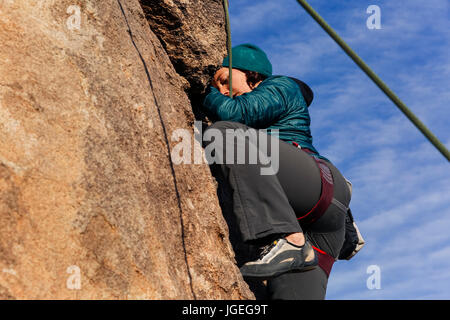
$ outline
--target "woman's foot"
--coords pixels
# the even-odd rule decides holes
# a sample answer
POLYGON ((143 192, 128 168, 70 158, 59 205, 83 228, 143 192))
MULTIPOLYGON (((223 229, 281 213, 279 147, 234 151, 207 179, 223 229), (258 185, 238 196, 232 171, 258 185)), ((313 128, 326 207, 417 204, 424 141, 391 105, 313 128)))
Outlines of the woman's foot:
MULTIPOLYGON (((265 246, 258 260, 249 262, 248 262, 239 269, 244 277, 253 278, 268 279, 290 271, 304 271, 312 269, 316 267, 318 263, 317 257, 310 243, 303 240, 303 245, 299 246, 283 237, 265 246)), ((291 237, 292 241, 302 242, 302 238, 297 236, 291 237)))
POLYGON ((305 238, 303 233, 299 232, 295 232, 297 233, 292 233, 284 237, 289 241, 287 242, 289 242, 298 246, 303 246, 305 242, 305 238))

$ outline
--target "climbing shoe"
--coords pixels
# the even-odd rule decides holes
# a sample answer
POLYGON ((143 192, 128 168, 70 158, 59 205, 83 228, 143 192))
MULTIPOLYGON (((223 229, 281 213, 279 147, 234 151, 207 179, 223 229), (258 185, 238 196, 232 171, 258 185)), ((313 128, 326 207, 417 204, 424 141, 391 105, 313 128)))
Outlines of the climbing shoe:
POLYGON ((245 263, 240 269, 243 276, 249 278, 253 278, 268 279, 290 271, 306 271, 315 268, 318 263, 318 259, 309 241, 306 241, 303 246, 298 246, 289 242, 285 238, 281 238, 264 247, 258 260, 245 263))

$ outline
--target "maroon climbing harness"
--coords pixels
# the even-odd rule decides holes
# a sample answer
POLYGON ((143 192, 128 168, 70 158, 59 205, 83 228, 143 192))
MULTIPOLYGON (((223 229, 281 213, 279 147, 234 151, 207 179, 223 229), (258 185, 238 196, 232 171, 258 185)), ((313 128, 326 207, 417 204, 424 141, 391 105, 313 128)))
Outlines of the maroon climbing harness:
MULTIPOLYGON (((313 208, 307 213, 302 216, 296 218, 303 224, 310 224, 318 219, 322 216, 329 206, 332 201, 333 197, 333 179, 331 171, 324 161, 313 156, 312 157, 316 162, 319 169, 322 185, 320 198, 313 208)), ((307 148, 300 148, 304 151, 311 155, 315 153, 307 148)), ((295 142, 291 143, 297 147, 300 146, 295 142)))

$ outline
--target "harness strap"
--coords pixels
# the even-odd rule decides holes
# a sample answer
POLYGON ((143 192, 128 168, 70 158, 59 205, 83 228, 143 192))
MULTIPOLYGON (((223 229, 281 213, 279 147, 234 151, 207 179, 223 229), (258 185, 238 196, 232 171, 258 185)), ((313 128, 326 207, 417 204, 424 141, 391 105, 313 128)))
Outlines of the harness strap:
POLYGON ((347 212, 349 208, 347 207, 342 203, 335 198, 333 197, 332 201, 331 202, 344 212, 347 213, 347 212))
MULTIPOLYGON (((330 169, 326 164, 324 160, 311 157, 315 160, 320 172, 320 174, 322 185, 320 198, 313 208, 309 212, 302 216, 296 218, 304 224, 311 224, 322 216, 329 206, 333 199, 334 188, 333 187, 333 177, 330 169)), ((306 148, 302 148, 295 142, 291 143, 311 155, 313 152, 306 148)))
POLYGON ((327 277, 328 278, 331 272, 332 267, 335 261, 335 259, 324 251, 314 246, 312 246, 318 256, 318 264, 321 269, 326 273, 327 277))

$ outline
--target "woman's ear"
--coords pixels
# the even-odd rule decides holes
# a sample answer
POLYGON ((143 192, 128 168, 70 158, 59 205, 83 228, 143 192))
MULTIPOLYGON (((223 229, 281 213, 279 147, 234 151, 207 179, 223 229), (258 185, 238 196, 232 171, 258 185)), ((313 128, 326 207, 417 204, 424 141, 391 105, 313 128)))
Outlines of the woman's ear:
POLYGON ((249 84, 249 86, 252 90, 256 88, 262 81, 260 81, 255 84, 249 84))

